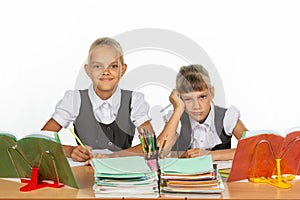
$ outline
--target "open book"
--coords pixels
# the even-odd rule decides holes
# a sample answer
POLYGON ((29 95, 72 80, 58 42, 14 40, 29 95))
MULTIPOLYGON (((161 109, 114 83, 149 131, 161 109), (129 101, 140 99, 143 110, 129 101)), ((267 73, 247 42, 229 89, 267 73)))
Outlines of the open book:
POLYGON ((46 131, 40 131, 20 137, 11 132, 4 131, 0 131, 0 153, 1 157, 0 168, 0 177, 5 178, 30 178, 32 174, 32 168, 38 168, 38 177, 39 181, 46 180, 56 181, 59 177, 59 182, 77 188, 77 184, 58 137, 57 133, 46 131))
POLYGON ((300 175, 300 127, 296 127, 288 130, 284 133, 279 133, 278 131, 268 130, 264 130, 248 131, 244 133, 242 137, 239 141, 237 147, 233 161, 231 171, 229 177, 227 181, 233 181, 250 178, 271 177, 277 173, 276 159, 280 161, 281 174, 296 174, 300 175))

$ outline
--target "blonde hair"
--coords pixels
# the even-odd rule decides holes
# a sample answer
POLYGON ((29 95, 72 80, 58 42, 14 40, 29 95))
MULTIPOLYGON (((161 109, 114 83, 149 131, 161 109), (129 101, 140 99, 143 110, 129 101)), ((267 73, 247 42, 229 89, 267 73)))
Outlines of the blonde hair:
POLYGON ((101 47, 107 46, 116 49, 119 54, 119 60, 123 66, 124 62, 123 53, 123 50, 120 44, 115 39, 108 37, 102 37, 104 38, 100 38, 94 41, 90 47, 88 57, 88 64, 90 67, 91 58, 92 54, 96 48, 101 47))
POLYGON ((208 71, 201 65, 197 64, 191 64, 193 65, 183 66, 181 67, 176 77, 176 89, 181 93, 187 93, 197 91, 203 91, 203 90, 212 88, 212 86, 208 71))

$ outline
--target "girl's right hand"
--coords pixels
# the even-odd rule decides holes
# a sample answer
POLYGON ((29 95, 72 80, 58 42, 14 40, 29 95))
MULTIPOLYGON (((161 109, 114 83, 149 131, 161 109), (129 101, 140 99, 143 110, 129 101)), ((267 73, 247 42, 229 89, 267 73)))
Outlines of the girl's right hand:
POLYGON ((73 161, 83 162, 88 160, 92 158, 92 147, 88 146, 84 146, 87 148, 85 148, 80 145, 74 147, 71 153, 71 157, 73 161))

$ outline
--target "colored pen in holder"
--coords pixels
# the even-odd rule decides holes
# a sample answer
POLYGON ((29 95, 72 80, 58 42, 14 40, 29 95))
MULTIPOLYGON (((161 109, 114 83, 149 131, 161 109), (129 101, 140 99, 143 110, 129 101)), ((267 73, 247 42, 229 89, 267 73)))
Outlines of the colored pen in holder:
POLYGON ((151 170, 151 171, 156 172, 159 170, 158 159, 158 152, 154 153, 150 154, 152 155, 148 155, 148 153, 145 153, 145 160, 148 166, 151 170))
POLYGON ((156 142, 156 138, 155 134, 151 134, 145 129, 144 128, 143 133, 140 133, 139 136, 144 154, 145 159, 147 164, 152 171, 157 171, 159 170, 158 161, 158 150, 156 142))

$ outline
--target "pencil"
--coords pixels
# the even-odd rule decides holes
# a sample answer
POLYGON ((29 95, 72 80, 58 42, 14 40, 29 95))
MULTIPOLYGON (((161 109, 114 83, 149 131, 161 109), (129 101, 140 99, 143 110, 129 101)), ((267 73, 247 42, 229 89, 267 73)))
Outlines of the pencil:
POLYGON ((162 146, 162 150, 164 148, 167 140, 165 139, 162 146))
POLYGON ((87 148, 78 137, 74 132, 72 128, 69 128, 69 130, 79 144, 86 149, 87 149, 87 148))
POLYGON ((140 139, 142 147, 143 152, 145 152, 145 149, 144 138, 141 134, 140 136, 140 139))
POLYGON ((171 104, 170 102, 170 104, 166 106, 166 107, 161 110, 160 109, 160 113, 164 111, 173 104, 171 104))
POLYGON ((153 138, 152 141, 152 151, 154 152, 156 148, 156 138, 155 134, 151 137, 153 138))
POLYGON ((161 149, 161 152, 163 152, 167 139, 166 141, 166 138, 163 142, 161 149))

